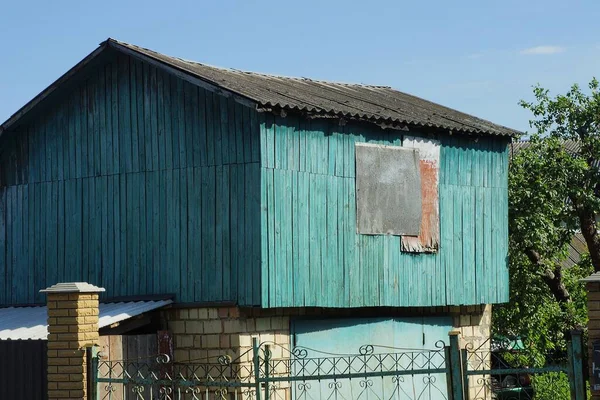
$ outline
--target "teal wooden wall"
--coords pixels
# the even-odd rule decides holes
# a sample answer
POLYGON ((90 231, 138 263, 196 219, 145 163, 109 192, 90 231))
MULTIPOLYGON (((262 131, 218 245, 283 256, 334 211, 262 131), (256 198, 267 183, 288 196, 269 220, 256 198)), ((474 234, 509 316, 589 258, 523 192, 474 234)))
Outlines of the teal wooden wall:
POLYGON ((160 293, 175 293, 178 302, 233 301, 246 305, 260 304, 259 133, 257 113, 249 108, 171 76, 129 57, 117 56, 85 73, 86 77, 42 112, 38 110, 28 123, 4 134, 0 143, 0 305, 45 301, 37 291, 59 281, 86 281, 106 288, 106 297, 160 293))
POLYGON ((442 137, 439 192, 441 245, 438 254, 410 254, 400 252, 400 237, 356 234, 355 163, 354 145, 359 142, 401 145, 404 133, 414 136, 419 132, 404 132, 351 124, 341 127, 336 121, 300 120, 292 116, 283 118, 261 115, 261 203, 262 305, 266 307, 308 306, 331 307, 394 306, 430 306, 497 303, 508 301, 508 275, 507 264, 508 236, 507 175, 508 167, 507 140, 451 136, 442 137))

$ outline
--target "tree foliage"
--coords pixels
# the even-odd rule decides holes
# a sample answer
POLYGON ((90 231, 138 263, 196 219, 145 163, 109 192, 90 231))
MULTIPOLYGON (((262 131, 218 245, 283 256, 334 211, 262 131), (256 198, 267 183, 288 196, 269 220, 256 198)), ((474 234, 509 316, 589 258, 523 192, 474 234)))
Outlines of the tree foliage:
POLYGON ((569 330, 585 324, 587 319, 584 287, 578 280, 594 271, 600 271, 600 240, 595 221, 600 212, 600 176, 598 172, 598 161, 600 157, 600 94, 598 81, 593 78, 586 93, 575 84, 566 94, 551 97, 548 91, 538 86, 534 88, 535 101, 519 103, 525 108, 531 111, 534 117, 530 123, 535 132, 530 139, 530 145, 512 157, 509 172, 509 233, 510 303, 496 307, 494 319, 494 331, 503 335, 518 334, 524 335, 532 345, 531 353, 537 363, 543 363, 545 355, 553 352, 564 353, 569 330), (560 263, 566 256, 567 246, 576 232, 581 232, 590 252, 576 267, 566 268, 560 263))

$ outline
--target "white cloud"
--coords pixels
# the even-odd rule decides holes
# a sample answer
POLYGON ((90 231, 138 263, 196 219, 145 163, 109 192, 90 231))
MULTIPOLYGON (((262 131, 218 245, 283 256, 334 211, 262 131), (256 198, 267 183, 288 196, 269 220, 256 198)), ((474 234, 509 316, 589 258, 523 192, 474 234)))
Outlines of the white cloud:
POLYGON ((547 55, 561 53, 566 50, 564 47, 547 45, 538 46, 525 49, 521 50, 519 54, 530 55, 547 55))

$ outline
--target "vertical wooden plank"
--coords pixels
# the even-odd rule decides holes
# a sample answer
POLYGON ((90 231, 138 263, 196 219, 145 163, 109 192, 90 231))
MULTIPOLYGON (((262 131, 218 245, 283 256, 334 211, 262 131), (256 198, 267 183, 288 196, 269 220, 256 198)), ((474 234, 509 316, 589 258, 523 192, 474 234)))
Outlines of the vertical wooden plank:
POLYGON ((230 229, 230 216, 232 212, 230 194, 230 165, 224 165, 222 172, 222 181, 220 185, 220 203, 223 210, 223 215, 221 229, 222 227, 221 237, 222 235, 222 275, 223 289, 222 298, 226 300, 231 298, 231 287, 230 285, 232 272, 231 269, 231 254, 232 250, 231 243, 231 238, 232 232, 230 229))
POLYGON ((284 252, 285 250, 285 267, 284 271, 286 284, 283 289, 285 294, 283 300, 282 305, 289 306, 293 305, 294 292, 293 281, 293 240, 293 226, 294 222, 293 217, 293 211, 292 207, 293 203, 294 194, 292 183, 292 171, 287 170, 283 171, 284 183, 283 189, 285 193, 283 197, 284 201, 283 207, 285 219, 285 225, 282 227, 285 234, 284 241, 285 247, 281 247, 284 252))
POLYGON ((222 165, 223 163, 223 134, 221 123, 220 124, 221 118, 220 96, 214 93, 211 93, 213 115, 212 116, 213 129, 212 133, 213 137, 214 153, 214 165, 222 165))
MULTIPOLYGON (((164 78, 163 80, 164 75, 162 71, 156 71, 156 83, 152 90, 156 90, 157 94, 157 146, 156 150, 159 157, 153 156, 158 159, 158 162, 153 164, 154 168, 166 169, 166 161, 167 145, 165 131, 165 93, 168 93, 165 91, 164 78)), ((153 149, 154 147, 154 141, 153 143, 153 149)))
POLYGON ((147 188, 146 183, 146 177, 147 173, 141 172, 135 175, 136 177, 138 187, 139 205, 137 213, 136 221, 138 225, 138 235, 136 239, 139 247, 138 253, 139 275, 139 288, 137 293, 144 294, 148 294, 152 293, 151 281, 149 284, 151 272, 148 270, 147 237, 147 228, 146 224, 147 220, 146 199, 146 192, 147 188))
POLYGON ((197 93, 198 97, 197 104, 197 111, 195 115, 195 129, 197 129, 197 133, 199 140, 199 160, 196 165, 203 166, 208 165, 207 144, 207 132, 206 103, 206 91, 201 88, 197 88, 197 93))
POLYGON ((139 229, 140 225, 139 210, 139 200, 140 202, 138 173, 126 174, 127 190, 126 202, 127 212, 126 216, 127 242, 127 275, 128 277, 127 294, 132 295, 139 292, 140 288, 139 257, 139 229))
POLYGON ((149 73, 150 107, 153 117, 152 115, 151 135, 146 139, 151 141, 152 166, 151 167, 152 170, 157 170, 160 168, 159 163, 159 136, 162 132, 161 129, 163 128, 162 119, 164 115, 159 108, 159 101, 162 105, 162 98, 159 99, 158 93, 157 76, 157 69, 154 67, 149 67, 149 73))
MULTIPOLYGON (((203 196, 203 205, 202 203, 203 217, 202 225, 203 231, 203 243, 206 243, 203 254, 206 254, 203 265, 213 265, 217 266, 216 261, 216 205, 216 183, 215 179, 216 168, 213 166, 207 168, 203 175, 203 182, 202 186, 203 196)), ((217 273, 216 268, 207 268, 206 279, 203 279, 204 289, 207 294, 209 300, 217 300, 220 290, 220 283, 217 279, 217 273)))
POLYGON ((309 217, 310 213, 309 205, 309 174, 304 172, 298 172, 297 195, 298 195, 297 212, 297 222, 295 226, 298 232, 299 243, 298 247, 299 251, 298 256, 298 273, 296 277, 295 288, 296 286, 295 297, 300 307, 306 304, 308 294, 310 293, 310 278, 309 274, 310 268, 310 248, 309 243, 310 221, 309 217))
POLYGON ((194 166, 198 166, 203 165, 202 159, 204 155, 202 153, 202 146, 200 133, 199 108, 198 103, 199 91, 197 86, 193 85, 190 89, 189 104, 187 111, 186 119, 190 124, 190 133, 192 137, 193 147, 193 154, 194 166))
MULTIPOLYGON (((246 154, 250 151, 244 148, 244 130, 243 126, 244 122, 244 106, 242 106, 230 98, 229 103, 230 129, 232 129, 233 137, 235 138, 236 162, 238 163, 251 162, 250 157, 246 158, 246 154)), ((248 147, 251 148, 251 138, 248 138, 248 147)))
MULTIPOLYGON (((240 209, 243 210, 243 185, 241 195, 239 192, 240 188, 238 184, 239 180, 239 175, 243 176, 244 171, 243 164, 231 164, 229 167, 229 206, 231 217, 227 228, 230 234, 230 271, 229 280, 225 282, 230 286, 230 298, 235 298, 239 305, 246 303, 245 293, 245 289, 241 289, 245 294, 241 294, 238 290, 238 282, 240 288, 244 288, 239 277, 245 277, 244 267, 240 265, 240 260, 244 259, 243 250, 243 236, 239 233, 244 231, 244 225, 243 212, 240 220, 240 209)), ((247 268, 250 268, 251 262, 250 257, 247 257, 248 263, 247 268)))
POLYGON ((187 82, 183 82, 182 107, 180 110, 180 116, 182 135, 185 139, 184 143, 185 149, 185 157, 187 161, 186 167, 192 167, 195 165, 194 160, 193 126, 192 117, 192 108, 193 86, 187 82))
POLYGON ((252 305, 259 305, 261 302, 261 286, 262 282, 261 259, 261 247, 259 242, 261 233, 260 224, 261 224, 260 213, 260 201, 261 195, 260 191, 261 179, 259 161, 247 165, 246 170, 248 175, 244 183, 245 191, 250 199, 249 208, 245 209, 246 223, 250 225, 251 236, 249 244, 250 250, 252 257, 252 305))
POLYGON ((229 164, 236 161, 232 160, 236 153, 235 142, 231 136, 231 133, 229 123, 229 106, 227 98, 222 96, 218 96, 219 102, 220 125, 221 139, 221 159, 223 164, 229 164))
POLYGON ((138 137, 140 129, 139 123, 140 119, 138 113, 139 108, 138 103, 137 90, 140 85, 137 80, 138 76, 137 71, 138 63, 131 57, 129 57, 129 85, 130 110, 131 126, 131 170, 136 172, 141 170, 140 155, 139 137, 138 137))
POLYGON ((122 172, 132 172, 132 140, 131 98, 130 86, 129 65, 129 57, 125 56, 119 56, 118 60, 119 72, 118 79, 119 117, 120 156, 120 167, 122 172))
POLYGON ((142 63, 143 101, 144 125, 143 138, 144 158, 145 170, 149 171, 153 171, 152 137, 155 129, 156 129, 157 111, 152 108, 152 88, 150 82, 150 66, 146 63, 142 63))
POLYGON ((171 75, 166 73, 161 73, 162 88, 163 94, 163 122, 164 128, 163 130, 165 151, 164 158, 165 160, 164 169, 173 169, 173 143, 172 116, 173 108, 172 110, 171 83, 171 75))
MULTIPOLYGON (((27 254, 28 288, 30 295, 30 302, 36 302, 37 293, 40 289, 35 286, 35 211, 36 207, 35 196, 35 184, 30 182, 26 188, 28 193, 27 218, 27 254)), ((5 190, 0 189, 0 275, 4 275, 5 253, 5 248, 6 244, 4 242, 5 238, 5 205, 4 196, 5 190)), ((1 296, 3 286, 1 282, 2 278, 0 278, 0 302, 2 302, 1 296)), ((62 233, 64 234, 64 229, 62 233)))
POLYGON ((154 266, 153 253, 154 244, 153 237, 153 203, 157 200, 154 195, 155 185, 154 176, 157 174, 153 171, 147 171, 144 175, 143 199, 142 204, 143 210, 140 214, 142 223, 142 234, 143 238, 140 239, 140 245, 144 248, 142 261, 145 269, 145 285, 144 287, 145 293, 154 293, 154 280, 158 278, 154 275, 153 264, 154 266))
MULTIPOLYGON (((185 107, 184 102, 184 90, 183 81, 177 78, 175 88, 175 96, 173 99, 174 108, 173 110, 176 118, 177 124, 176 130, 173 132, 178 136, 179 150, 179 165, 182 169, 188 165, 186 157, 187 156, 186 149, 185 131, 184 110, 185 107)), ((174 128, 175 130, 175 123, 174 128)))
POLYGON ((286 263, 283 235, 282 231, 287 221, 283 222, 284 213, 283 206, 283 197, 284 193, 283 186, 283 180, 281 171, 273 169, 273 207, 274 229, 274 255, 273 274, 269 284, 274 287, 274 301, 271 306, 280 307, 282 303, 283 292, 286 285, 285 276, 286 263))
MULTIPOLYGON (((276 268, 275 245, 276 244, 275 233, 275 204, 274 181, 274 170, 267 168, 265 171, 265 183, 267 187, 267 207, 268 228, 267 232, 268 236, 268 275, 267 279, 262 281, 264 289, 268 290, 268 303, 267 307, 272 307, 276 305, 276 298, 275 294, 276 284, 276 278, 275 274, 276 268)), ((263 304, 265 300, 265 297, 263 297, 263 304)))
POLYGON ((211 92, 205 91, 205 115, 206 125, 205 123, 206 131, 206 151, 207 159, 206 161, 207 165, 215 165, 215 133, 214 124, 213 97, 211 92))
MULTIPOLYGON (((176 272, 181 270, 181 224, 182 226, 181 211, 180 176, 178 171, 174 171, 168 175, 172 182, 172 188, 168 210, 171 217, 171 223, 169 224, 169 228, 173 229, 173 234, 169 234, 172 240, 172 246, 170 247, 172 252, 172 264, 176 272)), ((171 285, 169 287, 172 293, 181 287, 181 277, 178 273, 172 274, 170 281, 171 285)), ((170 184, 167 184, 167 188, 169 188, 170 184)))
POLYGON ((15 190, 15 186, 9 186, 6 191, 6 214, 7 218, 6 229, 6 252, 5 293, 5 299, 13 303, 16 303, 16 294, 13 290, 13 282, 14 278, 13 273, 14 268, 13 259, 14 246, 16 242, 14 237, 15 213, 14 200, 15 190))
POLYGON ((190 284, 193 282, 194 294, 194 301, 198 301, 206 294, 202 292, 203 285, 202 277, 202 272, 205 267, 202 263, 203 258, 202 231, 203 227, 202 210, 202 168, 193 168, 193 182, 190 169, 188 173, 188 182, 191 182, 191 186, 188 190, 188 197, 192 199, 191 203, 188 199, 188 205, 189 213, 192 217, 190 221, 192 226, 191 235, 188 239, 189 245, 187 250, 192 250, 192 255, 191 264, 187 272, 193 276, 188 276, 190 284))
MULTIPOLYGON (((57 281, 62 282, 67 282, 65 279, 65 181, 59 181, 56 183, 57 189, 57 228, 56 232, 57 244, 57 281)), ((31 272, 32 272, 28 265, 24 267, 31 272)), ((29 282, 33 283, 33 278, 31 278, 29 282)), ((29 210, 26 215, 30 215, 29 210)), ((34 300, 32 295, 31 301, 34 300)))
POLYGON ((165 217, 165 212, 160 210, 165 210, 164 191, 164 183, 162 180, 162 172, 157 171, 152 173, 152 196, 147 197, 152 199, 152 259, 153 293, 157 293, 161 291, 162 271, 161 266, 164 259, 165 250, 164 243, 164 235, 167 233, 162 230, 167 226, 162 224, 165 217))
POLYGON ((47 184, 47 193, 48 195, 46 205, 47 224, 46 225, 46 272, 47 282, 55 282, 51 284, 58 283, 57 270, 57 244, 56 235, 58 200, 57 182, 52 182, 47 184))
POLYGON ((185 302, 193 301, 193 292, 190 296, 190 290, 193 280, 188 279, 189 274, 188 243, 188 236, 190 220, 190 216, 188 210, 188 190, 191 182, 188 182, 188 172, 193 171, 191 166, 185 169, 180 169, 177 173, 179 174, 180 206, 179 208, 180 212, 178 217, 180 221, 180 244, 179 248, 180 258, 180 262, 179 266, 181 298, 185 302))
POLYGON ((224 169, 222 165, 217 165, 215 168, 215 184, 214 188, 215 192, 215 205, 216 209, 215 218, 215 281, 216 298, 222 301, 224 288, 223 279, 224 262, 223 259, 223 238, 225 230, 224 227, 225 214, 228 212, 225 207, 224 203, 225 199, 223 195, 224 190, 222 189, 224 184, 223 169, 224 169))

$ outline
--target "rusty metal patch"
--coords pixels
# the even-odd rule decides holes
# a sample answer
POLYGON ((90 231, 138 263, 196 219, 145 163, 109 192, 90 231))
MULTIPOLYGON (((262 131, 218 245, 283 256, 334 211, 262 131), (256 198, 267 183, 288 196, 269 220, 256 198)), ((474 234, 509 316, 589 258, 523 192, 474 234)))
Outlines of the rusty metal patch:
POLYGON ((405 137, 403 145, 409 148, 414 148, 419 150, 419 160, 422 206, 422 215, 419 235, 403 235, 401 241, 401 250, 407 252, 436 252, 439 247, 439 194, 438 190, 439 176, 440 142, 436 140, 414 137, 405 137))

